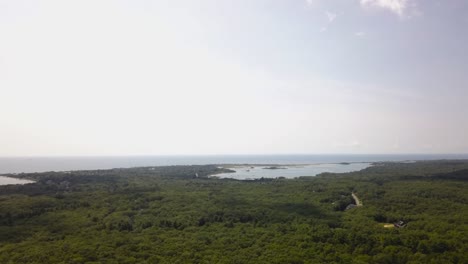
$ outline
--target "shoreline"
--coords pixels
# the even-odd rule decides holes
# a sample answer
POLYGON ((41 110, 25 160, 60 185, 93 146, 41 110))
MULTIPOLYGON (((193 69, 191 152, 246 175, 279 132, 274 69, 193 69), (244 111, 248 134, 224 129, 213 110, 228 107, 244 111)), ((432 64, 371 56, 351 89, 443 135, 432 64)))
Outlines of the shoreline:
POLYGON ((70 157, 66 156, 58 157, 0 157, 0 175, 7 174, 50 172, 74 171, 85 170, 103 170, 117 168, 126 168, 156 166, 197 165, 203 165, 208 164, 226 167, 248 165, 260 166, 273 165, 301 166, 327 164, 344 163, 370 163, 377 164, 383 162, 402 162, 409 163, 426 160, 428 161, 443 160, 468 160, 468 154, 440 154, 436 155, 414 154, 389 155, 371 154, 364 155, 352 154, 319 155, 315 154, 305 155, 208 155, 162 156, 104 156, 88 157, 78 156, 70 157))
POLYGON ((131 169, 149 168, 160 167, 187 166, 216 166, 227 169, 234 168, 239 168, 252 166, 253 167, 264 167, 268 166, 289 167, 304 167, 308 166, 331 165, 341 165, 346 166, 354 164, 370 164, 370 167, 383 162, 374 162, 358 161, 356 162, 329 162, 307 163, 247 163, 239 163, 235 164, 223 163, 215 164, 211 163, 201 164, 191 164, 163 165, 136 166, 122 167, 102 168, 94 169, 89 169, 55 170, 38 171, 30 172, 12 172, 0 173, 0 176, 15 178, 11 176, 14 175, 34 174, 38 173, 67 173, 85 171, 103 171, 108 170, 131 169))
POLYGON ((37 182, 31 179, 14 177, 7 175, 0 175, 0 186, 11 185, 21 185, 35 183, 37 182))

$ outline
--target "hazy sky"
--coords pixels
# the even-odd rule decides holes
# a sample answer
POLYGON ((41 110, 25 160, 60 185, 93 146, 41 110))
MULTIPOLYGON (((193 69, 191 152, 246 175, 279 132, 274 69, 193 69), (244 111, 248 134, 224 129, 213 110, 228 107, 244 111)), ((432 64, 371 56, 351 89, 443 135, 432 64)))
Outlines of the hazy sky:
POLYGON ((252 154, 277 153, 468 153, 468 1, 462 0, 195 0, 138 0, 120 1, 114 0, 46 1, 0 0, 0 156, 39 155, 252 154))

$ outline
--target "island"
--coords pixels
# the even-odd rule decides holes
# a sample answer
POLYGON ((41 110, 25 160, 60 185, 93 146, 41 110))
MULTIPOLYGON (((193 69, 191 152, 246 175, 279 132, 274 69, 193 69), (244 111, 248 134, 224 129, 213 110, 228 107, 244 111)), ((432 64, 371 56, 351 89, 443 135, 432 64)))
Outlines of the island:
POLYGON ((274 170, 283 169, 287 169, 287 167, 275 166, 271 166, 269 167, 265 167, 262 169, 274 170))

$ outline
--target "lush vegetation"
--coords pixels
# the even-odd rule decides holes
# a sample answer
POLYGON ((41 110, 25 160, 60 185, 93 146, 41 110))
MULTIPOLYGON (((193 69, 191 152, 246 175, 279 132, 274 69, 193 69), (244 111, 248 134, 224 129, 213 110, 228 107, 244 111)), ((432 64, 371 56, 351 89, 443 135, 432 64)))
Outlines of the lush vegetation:
POLYGON ((0 187, 0 263, 468 263, 468 161, 437 161, 410 163, 383 163, 359 172, 343 174, 326 174, 292 180, 282 179, 264 179, 253 181, 240 181, 207 177, 223 170, 213 166, 179 166, 68 172, 57 172, 14 175, 36 180, 34 184, 0 187), (344 210, 353 201, 351 193, 355 193, 363 203, 362 207, 344 210), (403 220, 407 225, 402 228, 384 228, 384 224, 389 224, 403 220))

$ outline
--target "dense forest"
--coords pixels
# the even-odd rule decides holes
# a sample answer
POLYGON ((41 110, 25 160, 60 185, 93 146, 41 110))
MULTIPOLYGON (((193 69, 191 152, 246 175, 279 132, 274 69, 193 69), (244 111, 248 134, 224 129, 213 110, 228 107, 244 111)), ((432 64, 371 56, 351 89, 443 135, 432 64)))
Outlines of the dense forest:
POLYGON ((245 181, 218 179, 212 175, 226 170, 213 165, 152 167, 88 171, 55 172, 11 175, 17 177, 36 180, 33 184, 0 186, 0 263, 254 263, 468 263, 468 161, 425 161, 412 163, 378 163, 362 171, 342 174, 325 173, 315 177, 264 179, 245 181), (352 194, 360 198, 363 206, 349 206, 355 203, 352 194))

